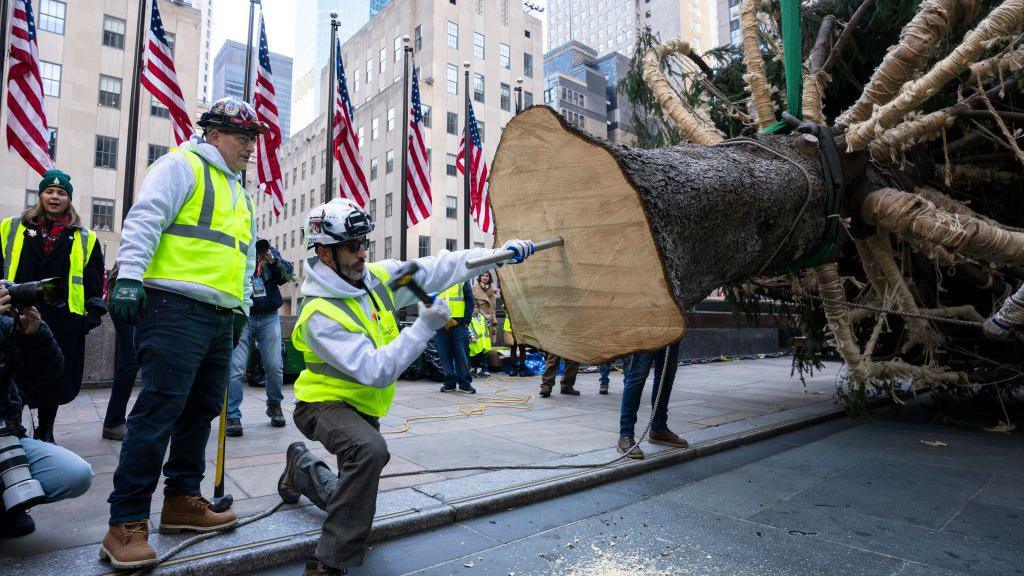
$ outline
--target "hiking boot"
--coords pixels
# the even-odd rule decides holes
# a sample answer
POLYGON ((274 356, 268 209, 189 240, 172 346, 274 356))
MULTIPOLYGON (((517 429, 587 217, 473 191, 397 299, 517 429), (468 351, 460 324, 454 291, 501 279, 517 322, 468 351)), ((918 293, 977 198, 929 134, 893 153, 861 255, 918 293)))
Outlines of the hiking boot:
POLYGON ((492 376, 491 375, 491 374, 488 370, 484 369, 480 369, 479 373, 478 374, 479 376, 484 378, 492 376))
POLYGON ((243 428, 241 423, 240 418, 228 418, 225 432, 226 436, 231 437, 239 437, 243 436, 243 428))
POLYGON ((580 392, 572 387, 561 387, 560 393, 564 395, 576 396, 580 396, 580 392))
POLYGON ((456 390, 456 386, 454 385, 444 385, 440 388, 440 392, 444 393, 447 392, 452 392, 456 390))
POLYGON ((266 411, 267 416, 269 416, 273 427, 286 427, 286 422, 281 407, 280 403, 276 403, 272 404, 269 404, 266 411))
POLYGON ((304 572, 304 576, 342 576, 347 574, 347 569, 338 569, 332 568, 322 563, 318 559, 312 558, 307 560, 306 566, 304 572))
POLYGON ((599 394, 603 395, 607 395, 609 391, 609 383, 607 382, 603 382, 599 384, 599 394))
POLYGON ((290 444, 286 452, 286 466, 282 474, 279 479, 277 487, 278 493, 284 502, 291 504, 297 503, 301 495, 298 490, 294 487, 293 473, 297 466, 298 460, 309 451, 303 442, 295 442, 290 444))
POLYGON ((545 398, 550 397, 552 390, 553 389, 549 386, 543 386, 542 384, 539 395, 545 398))
POLYGON ((103 427, 101 437, 104 439, 118 441, 122 441, 126 435, 127 429, 125 423, 115 427, 103 427))
POLYGON ((658 432, 651 430, 648 436, 648 440, 653 444, 665 445, 677 448, 688 448, 689 446, 688 442, 670 430, 666 429, 666 430, 658 432))
POLYGON ((25 511, 11 512, 2 511, 0 514, 0 537, 5 539, 21 537, 29 534, 35 531, 35 523, 29 514, 25 511))
POLYGON ((176 495, 166 497, 164 501, 159 528, 160 534, 177 534, 183 531, 211 532, 233 527, 237 524, 237 516, 232 512, 214 512, 211 508, 211 503, 200 495, 176 495))
POLYGON ((475 388, 471 385, 468 385, 464 387, 459 387, 459 391, 470 394, 474 394, 477 392, 475 388))
POLYGON ((155 563, 157 556, 155 551, 148 543, 148 520, 142 520, 119 525, 111 525, 101 544, 100 553, 101 560, 108 560, 116 569, 132 569, 151 565, 155 563))
POLYGON ((632 459, 642 459, 645 457, 643 452, 636 444, 632 436, 621 436, 618 441, 617 445, 617 449, 620 454, 628 454, 628 457, 632 459))

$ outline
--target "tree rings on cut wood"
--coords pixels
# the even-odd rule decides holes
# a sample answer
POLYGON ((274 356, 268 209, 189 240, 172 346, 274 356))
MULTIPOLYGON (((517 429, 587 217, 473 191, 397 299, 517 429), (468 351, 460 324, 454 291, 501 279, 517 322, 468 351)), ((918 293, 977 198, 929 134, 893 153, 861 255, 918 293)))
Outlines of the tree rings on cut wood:
POLYGON ((779 269, 818 246, 825 224, 817 151, 800 152, 793 137, 759 137, 758 144, 692 145, 652 150, 623 147, 598 140, 569 126, 552 109, 536 105, 517 116, 506 126, 493 163, 489 186, 496 227, 496 245, 516 237, 538 241, 561 237, 565 246, 534 254, 524 265, 506 266, 499 271, 501 286, 517 339, 563 357, 594 364, 637 351, 659 349, 682 338, 685 330, 684 311, 724 284, 779 269))

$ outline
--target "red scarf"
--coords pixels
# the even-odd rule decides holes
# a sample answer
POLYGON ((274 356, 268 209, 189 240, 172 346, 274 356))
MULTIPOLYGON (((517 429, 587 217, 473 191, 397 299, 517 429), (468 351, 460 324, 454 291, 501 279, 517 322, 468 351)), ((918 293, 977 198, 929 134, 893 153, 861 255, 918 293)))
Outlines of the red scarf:
POLYGON ((44 254, 48 255, 59 238, 71 220, 70 214, 53 219, 47 216, 41 217, 36 223, 40 230, 44 241, 43 248, 44 254), (49 229, 44 225, 49 224, 49 229))

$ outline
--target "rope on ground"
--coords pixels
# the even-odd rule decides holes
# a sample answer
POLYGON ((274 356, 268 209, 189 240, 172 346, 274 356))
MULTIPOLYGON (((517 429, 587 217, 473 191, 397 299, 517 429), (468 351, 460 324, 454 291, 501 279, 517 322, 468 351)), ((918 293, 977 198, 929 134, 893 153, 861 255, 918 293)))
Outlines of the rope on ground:
POLYGON ((495 391, 491 396, 477 396, 474 402, 456 406, 457 413, 408 417, 404 419, 401 429, 389 430, 382 430, 380 434, 400 434, 410 430, 410 424, 415 421, 438 420, 461 418, 484 415, 491 408, 503 408, 519 410, 529 410, 535 405, 535 397, 531 394, 527 396, 519 396, 503 393, 509 390, 507 386, 495 384, 486 385, 495 391))

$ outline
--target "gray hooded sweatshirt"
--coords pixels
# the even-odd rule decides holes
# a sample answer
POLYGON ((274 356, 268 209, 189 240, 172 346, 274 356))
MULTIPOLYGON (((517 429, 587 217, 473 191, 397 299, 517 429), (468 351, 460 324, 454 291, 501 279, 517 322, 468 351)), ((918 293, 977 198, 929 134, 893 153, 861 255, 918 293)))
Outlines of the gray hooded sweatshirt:
MULTIPOLYGON (((164 230, 173 222, 181 208, 192 196, 195 186, 195 175, 183 152, 174 152, 161 157, 149 169, 139 191, 138 198, 124 222, 117 260, 120 278, 143 281, 143 276, 158 246, 164 230)), ((250 279, 255 269, 256 218, 252 217, 251 240, 249 244, 245 274, 239 281, 243 283, 243 300, 221 291, 199 283, 161 279, 145 279, 144 286, 176 293, 201 302, 237 310, 247 316, 252 303, 250 279)), ((230 171, 217 149, 198 136, 193 136, 190 141, 183 143, 179 148, 194 152, 224 173, 230 186, 234 204, 248 201, 252 207, 251 198, 241 185, 241 174, 230 171)))
MULTIPOLYGON (((361 384, 382 389, 396 381, 401 373, 423 352, 435 332, 419 317, 411 327, 402 331, 394 341, 378 349, 364 334, 349 331, 337 322, 318 312, 309 318, 305 332, 307 344, 315 355, 333 367, 349 375, 361 384)), ((479 248, 454 252, 442 251, 437 256, 425 257, 416 260, 420 267, 414 278, 427 293, 440 292, 494 267, 469 269, 465 266, 466 260, 493 255, 497 250, 479 248)), ((365 316, 370 317, 374 309, 366 290, 357 288, 338 276, 334 270, 314 257, 304 262, 306 276, 300 292, 304 297, 343 298, 355 298, 363 309, 365 316)), ((394 293, 396 309, 411 305, 419 300, 407 289, 400 289, 394 293)), ((381 282, 366 269, 363 280, 368 290, 381 282)), ((402 263, 397 260, 378 261, 389 273, 393 273, 402 263)))

